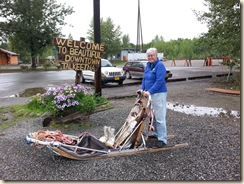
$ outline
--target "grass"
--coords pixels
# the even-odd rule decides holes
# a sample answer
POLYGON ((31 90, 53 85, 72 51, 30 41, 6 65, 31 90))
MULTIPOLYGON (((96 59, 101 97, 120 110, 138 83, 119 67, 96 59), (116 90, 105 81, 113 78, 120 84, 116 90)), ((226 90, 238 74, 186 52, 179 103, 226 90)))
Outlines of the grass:
POLYGON ((27 104, 20 104, 22 105, 17 105, 4 107, 0 108, 0 122, 1 120, 0 127, 0 132, 2 132, 8 128, 9 127, 23 120, 31 118, 34 118, 38 116, 38 113, 32 111, 27 108, 27 104), (9 118, 4 115, 8 114, 9 118))
MULTIPOLYGON (((22 104, 10 106, 2 107, 0 109, 0 133, 4 132, 9 127, 14 125, 19 122, 24 121, 27 119, 33 119, 39 117, 45 113, 47 112, 42 109, 32 109, 28 108, 28 104, 26 103, 27 104, 22 104), (8 117, 5 115, 8 114, 8 117)), ((55 122, 55 118, 54 121, 50 126, 53 128, 57 128, 61 130, 64 129, 68 129, 70 130, 80 128, 87 128, 91 126, 89 120, 84 119, 81 123, 77 123, 73 122, 65 123, 55 122)), ((97 105, 96 109, 94 113, 97 112, 110 109, 113 107, 110 103, 104 103, 103 104, 101 100, 101 104, 97 105)))

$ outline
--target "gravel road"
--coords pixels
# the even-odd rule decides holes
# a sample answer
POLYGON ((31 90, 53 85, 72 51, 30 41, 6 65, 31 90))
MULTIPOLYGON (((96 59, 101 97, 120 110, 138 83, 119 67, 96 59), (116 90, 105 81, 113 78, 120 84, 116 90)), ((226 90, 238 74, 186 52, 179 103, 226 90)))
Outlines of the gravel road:
MULTIPOLYGON (((114 157, 103 159, 97 159, 86 161, 80 161, 72 160, 57 156, 53 159, 48 149, 44 148, 35 150, 24 142, 24 135, 31 132, 43 129, 41 118, 27 120, 19 123, 7 129, 0 137, 1 150, 0 151, 0 179, 5 180, 60 180, 107 181, 114 180, 133 181, 137 180, 156 181, 160 180, 167 181, 241 181, 241 167, 240 118, 224 116, 217 117, 208 115, 202 116, 194 116, 168 109, 167 114, 167 120, 168 134, 173 134, 177 137, 168 141, 169 144, 188 143, 189 147, 171 150, 140 154, 128 156, 114 157)), ((210 86, 209 79, 168 83, 168 101, 177 104, 222 108, 228 110, 235 110, 240 112, 240 96, 208 92, 204 89, 210 86)), ((87 129, 64 130, 64 133, 69 134, 78 135, 83 132, 87 131, 98 137, 102 136, 104 125, 113 127, 117 130, 124 122, 135 100, 134 96, 129 98, 115 99, 110 100, 114 108, 106 111, 94 114, 90 118, 92 126, 87 129)), ((12 103, 10 99, 7 103, 12 103)), ((28 99, 21 99, 24 101, 28 99)))

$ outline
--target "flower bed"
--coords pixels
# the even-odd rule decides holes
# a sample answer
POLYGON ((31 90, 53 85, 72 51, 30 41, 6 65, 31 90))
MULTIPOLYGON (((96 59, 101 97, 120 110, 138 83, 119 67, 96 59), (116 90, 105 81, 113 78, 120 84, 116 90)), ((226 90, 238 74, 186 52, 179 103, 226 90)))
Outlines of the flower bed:
POLYGON ((44 94, 39 94, 34 97, 33 97, 32 101, 28 104, 30 108, 37 108, 45 110, 43 111, 48 111, 52 113, 53 115, 58 116, 63 116, 76 112, 85 112, 90 113, 94 111, 96 107, 96 105, 102 103, 107 102, 105 101, 107 100, 102 97, 94 95, 92 90, 90 87, 86 87, 81 85, 67 84, 65 84, 61 86, 48 89, 44 94))

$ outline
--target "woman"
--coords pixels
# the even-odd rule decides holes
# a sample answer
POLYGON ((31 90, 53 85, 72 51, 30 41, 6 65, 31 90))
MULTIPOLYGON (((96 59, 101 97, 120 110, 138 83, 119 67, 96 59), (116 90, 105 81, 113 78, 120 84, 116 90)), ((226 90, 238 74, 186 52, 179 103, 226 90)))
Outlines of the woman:
POLYGON ((153 123, 154 129, 149 137, 150 138, 157 138, 156 148, 157 147, 164 147, 167 143, 167 139, 166 118, 166 110, 167 102, 166 104, 167 92, 167 88, 165 79, 166 75, 166 69, 164 65, 157 57, 158 52, 156 48, 149 48, 146 53, 148 58, 148 62, 146 67, 145 70, 142 82, 141 90, 137 90, 137 92, 141 92, 143 91, 144 96, 148 96, 151 95, 152 100, 152 104, 154 112, 154 119, 153 123))

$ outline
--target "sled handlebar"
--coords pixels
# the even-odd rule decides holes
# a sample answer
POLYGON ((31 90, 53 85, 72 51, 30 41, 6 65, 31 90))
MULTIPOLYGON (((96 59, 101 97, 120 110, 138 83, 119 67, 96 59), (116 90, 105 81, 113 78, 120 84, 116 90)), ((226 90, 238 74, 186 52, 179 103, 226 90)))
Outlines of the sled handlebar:
POLYGON ((144 96, 145 91, 139 90, 137 92, 138 97, 137 95, 138 99, 141 95, 142 96, 146 98, 148 98, 149 102, 151 99, 151 95, 150 95, 146 97, 144 96))

